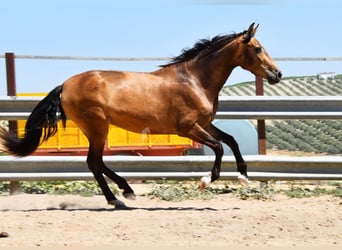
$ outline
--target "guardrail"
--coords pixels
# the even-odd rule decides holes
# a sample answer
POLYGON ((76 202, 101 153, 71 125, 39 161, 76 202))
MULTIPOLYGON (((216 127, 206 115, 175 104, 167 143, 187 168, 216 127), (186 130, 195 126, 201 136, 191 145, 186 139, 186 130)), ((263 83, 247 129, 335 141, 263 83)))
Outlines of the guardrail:
MULTIPOLYGON (((342 96, 296 96, 276 97, 256 96, 251 97, 221 96, 219 100, 219 105, 216 119, 342 119, 342 96)), ((342 156, 296 157, 259 156, 245 156, 251 179, 264 181, 272 179, 282 180, 297 179, 311 179, 342 180, 342 156)), ((132 179, 176 178, 178 179, 195 178, 205 175, 210 171, 214 158, 210 156, 153 157, 115 156, 104 156, 107 165, 124 177, 132 179)), ((1 156, 0 161, 0 180, 18 181, 23 180, 70 180, 89 179, 93 178, 86 165, 85 157, 73 156, 69 157, 35 156, 20 158, 1 156)), ((32 109, 43 97, 0 97, 0 120, 7 120, 26 119, 32 109)), ((237 175, 234 157, 224 156, 221 179, 235 179, 237 175)))
MULTIPOLYGON (((219 96, 219 102, 218 111, 216 114, 216 119, 342 119, 342 96, 242 96, 219 96)), ((4 96, 0 96, 0 119, 9 120, 26 119, 33 108, 43 97, 20 97, 16 96, 12 97, 4 96)))
MULTIPOLYGON (((129 179, 160 179, 164 178, 181 179, 198 178, 202 176, 206 176, 211 169, 214 160, 214 156, 145 156, 104 156, 104 160, 107 166, 118 173, 120 175, 129 179)), ((300 157, 251 155, 245 157, 249 172, 249 176, 251 180, 267 181, 272 179, 281 180, 297 179, 316 180, 342 180, 342 157, 338 156, 332 156, 300 157)), ((31 156, 23 158, 18 158, 10 156, 2 156, 0 159, 0 181, 45 180, 82 180, 93 179, 93 175, 86 166, 86 156, 31 156)), ((235 159, 231 156, 223 156, 221 179, 235 179, 239 175, 236 171, 235 159)))

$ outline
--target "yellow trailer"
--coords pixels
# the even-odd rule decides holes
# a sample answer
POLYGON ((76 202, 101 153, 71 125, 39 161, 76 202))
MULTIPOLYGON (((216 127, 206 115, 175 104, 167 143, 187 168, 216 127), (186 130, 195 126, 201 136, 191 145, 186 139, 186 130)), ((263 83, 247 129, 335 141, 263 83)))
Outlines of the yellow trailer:
MULTIPOLYGON (((186 149, 195 147, 196 148, 200 146, 198 144, 187 138, 172 134, 158 135, 160 134, 150 134, 148 130, 137 133, 131 132, 121 128, 111 125, 109 131, 106 144, 104 150, 104 154, 119 154, 142 155, 182 155, 186 149)), ((55 154, 78 155, 86 154, 88 147, 88 140, 82 132, 73 121, 67 119, 66 128, 64 129, 60 121, 58 124, 58 132, 46 142, 42 143, 35 154, 38 155, 55 154)), ((18 131, 19 135, 24 133, 25 120, 18 120, 18 131)), ((22 96, 44 96, 47 94, 41 93, 26 93, 18 95, 22 96)))

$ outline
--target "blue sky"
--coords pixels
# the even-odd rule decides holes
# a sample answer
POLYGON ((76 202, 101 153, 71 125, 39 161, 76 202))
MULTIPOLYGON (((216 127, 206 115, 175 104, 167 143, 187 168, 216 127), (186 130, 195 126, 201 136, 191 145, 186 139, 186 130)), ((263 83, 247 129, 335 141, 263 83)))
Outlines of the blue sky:
MULTIPOLYGON (((12 0, 3 2, 0 7, 1 34, 0 53, 11 52, 21 55, 91 56, 110 57, 166 57, 177 56, 183 48, 190 47, 199 39, 212 37, 219 34, 229 34, 247 29, 250 23, 257 22, 260 26, 256 36, 272 57, 342 57, 342 19, 341 14, 342 0, 301 0, 297 1, 273 0, 183 0, 164 1, 160 0, 131 1, 109 1, 104 0, 86 1, 59 0, 55 1, 36 0, 26 1, 12 0)), ((164 62, 145 62, 59 61, 16 59, 17 92, 47 92, 73 75, 91 69, 112 69, 134 71, 154 71, 164 62)), ((330 71, 342 74, 342 61, 338 62, 277 62, 284 76, 305 75, 314 75, 319 72, 330 71)), ((231 84, 254 79, 253 74, 236 68, 226 84, 231 84)), ((0 95, 6 95, 6 85, 5 62, 1 58, 3 62, 0 67, 0 95)))

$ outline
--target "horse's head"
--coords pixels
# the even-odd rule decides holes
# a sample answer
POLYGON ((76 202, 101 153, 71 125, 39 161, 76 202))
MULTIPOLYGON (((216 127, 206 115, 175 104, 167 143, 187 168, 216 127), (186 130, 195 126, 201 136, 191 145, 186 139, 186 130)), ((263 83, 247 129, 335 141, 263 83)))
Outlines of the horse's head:
POLYGON ((241 46, 242 50, 240 54, 241 58, 241 62, 240 66, 245 69, 251 72, 257 76, 267 79, 270 84, 275 84, 279 82, 282 76, 281 72, 273 60, 268 54, 267 52, 260 43, 254 36, 257 30, 258 26, 254 27, 254 23, 252 23, 249 28, 239 39, 241 46))

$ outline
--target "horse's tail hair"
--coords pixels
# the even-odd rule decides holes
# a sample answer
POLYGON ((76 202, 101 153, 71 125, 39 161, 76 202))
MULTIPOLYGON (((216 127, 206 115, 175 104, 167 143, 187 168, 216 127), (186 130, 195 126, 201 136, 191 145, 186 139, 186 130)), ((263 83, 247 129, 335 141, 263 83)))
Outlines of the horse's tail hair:
POLYGON ((0 128, 0 141, 1 149, 9 154, 22 157, 24 156, 31 155, 38 147, 42 143, 52 136, 57 132, 57 122, 62 119, 65 128, 66 116, 61 105, 62 84, 54 89, 41 101, 36 106, 26 121, 24 137, 18 137, 17 133, 0 128))

